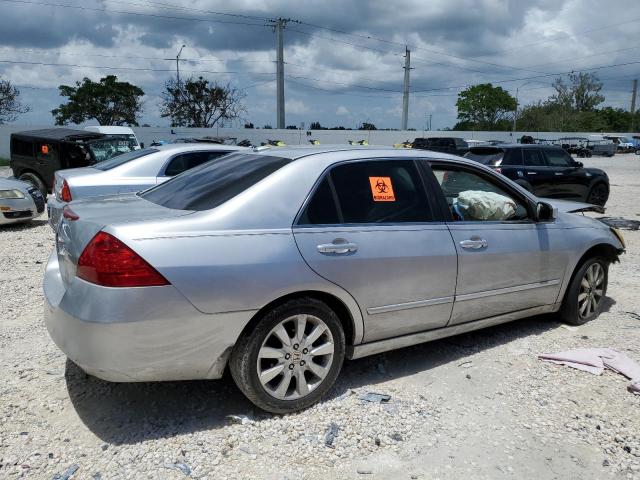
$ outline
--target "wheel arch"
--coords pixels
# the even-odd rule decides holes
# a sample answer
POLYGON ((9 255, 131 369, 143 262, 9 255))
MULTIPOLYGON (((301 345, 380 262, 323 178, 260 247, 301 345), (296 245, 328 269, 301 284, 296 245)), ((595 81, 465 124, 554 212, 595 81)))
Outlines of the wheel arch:
POLYGON ((269 311, 293 299, 308 298, 313 298, 323 302, 336 313, 344 329, 347 346, 351 346, 360 342, 363 335, 362 318, 359 309, 354 313, 353 308, 357 308, 355 302, 350 306, 342 299, 335 295, 324 291, 314 290, 302 290, 281 296, 265 305, 256 312, 243 329, 240 336, 242 336, 253 330, 265 314, 269 311))
POLYGON ((586 250, 574 265, 571 271, 571 274, 565 282, 558 298, 558 301, 564 301, 565 296, 569 286, 575 277, 576 273, 580 268, 588 259, 596 257, 602 257, 609 261, 609 263, 614 263, 618 262, 620 253, 619 249, 610 243, 600 242, 593 245, 586 250))

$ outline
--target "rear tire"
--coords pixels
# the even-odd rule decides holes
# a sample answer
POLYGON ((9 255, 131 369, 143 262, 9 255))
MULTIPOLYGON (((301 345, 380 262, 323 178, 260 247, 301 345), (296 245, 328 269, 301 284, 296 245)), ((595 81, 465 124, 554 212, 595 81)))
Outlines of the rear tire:
POLYGON ((251 402, 260 408, 272 413, 283 414, 302 410, 318 402, 334 383, 341 369, 345 354, 345 335, 338 316, 324 303, 313 298, 306 297, 288 301, 265 314, 253 330, 243 335, 235 345, 229 363, 232 376, 237 386, 251 402))
POLYGON ((603 300, 606 294, 608 281, 608 272, 609 262, 600 257, 595 257, 587 260, 579 267, 575 273, 567 290, 561 311, 561 318, 567 323, 574 325, 581 325, 596 318, 600 313, 602 309, 603 300))
POLYGON ((46 186, 39 176, 33 173, 29 172, 24 172, 26 173, 21 174, 18 179, 29 183, 40 190, 46 200, 47 190, 46 186))

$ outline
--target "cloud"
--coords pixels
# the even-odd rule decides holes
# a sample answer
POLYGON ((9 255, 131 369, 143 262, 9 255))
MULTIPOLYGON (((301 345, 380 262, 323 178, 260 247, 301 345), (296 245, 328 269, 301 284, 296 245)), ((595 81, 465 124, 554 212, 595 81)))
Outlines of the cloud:
MULTIPOLYGON (((395 2, 342 0, 290 3, 283 0, 240 0, 233 2, 194 0, 176 8, 88 0, 65 7, 4 1, 0 25, 0 75, 21 87, 33 110, 18 121, 45 124, 53 121, 49 111, 60 103, 55 88, 61 84, 70 84, 87 76, 95 80, 110 73, 143 87, 150 99, 159 94, 167 80, 175 75, 175 56, 182 44, 188 45, 182 53, 181 74, 197 75, 246 89, 247 118, 257 124, 275 124, 275 36, 267 20, 280 16, 296 19, 303 23, 288 23, 285 30, 286 124, 319 121, 324 125, 338 124, 337 116, 356 124, 367 119, 380 127, 398 127, 402 101, 404 44, 410 44, 412 64, 409 126, 423 127, 426 114, 434 115, 434 126, 452 126, 456 121, 455 97, 464 86, 493 80, 514 93, 529 77, 631 61, 637 37, 640 9, 637 0, 620 0, 605 22, 601 19, 602 5, 598 0, 533 0, 526 2, 495 0, 399 0, 395 2), (615 27, 582 32, 611 24, 615 27), (217 15, 211 12, 227 12, 235 15, 217 15), (24 60, 33 64, 7 63, 24 60), (49 63, 65 65, 37 65, 32 63, 49 63), (328 26, 330 31, 313 25, 328 26)), ((604 81, 607 103, 615 106, 628 104, 630 83, 637 65, 596 71, 604 81)), ((552 77, 543 77, 519 90, 519 99, 524 103, 547 98, 552 77)), ((157 108, 147 107, 142 122, 165 125, 168 120, 159 118, 157 108)))

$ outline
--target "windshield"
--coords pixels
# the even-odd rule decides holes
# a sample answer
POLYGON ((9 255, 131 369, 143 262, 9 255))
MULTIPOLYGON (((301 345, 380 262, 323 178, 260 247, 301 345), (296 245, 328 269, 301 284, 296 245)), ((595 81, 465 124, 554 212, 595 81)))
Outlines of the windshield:
POLYGON ((91 141, 86 144, 91 151, 96 162, 101 162, 121 154, 129 152, 133 150, 137 147, 137 144, 129 138, 120 138, 113 136, 91 141))
POLYGON ((167 208, 183 210, 206 210, 214 208, 224 203, 260 181, 290 162, 290 159, 261 155, 238 153, 233 153, 218 158, 191 169, 163 183, 139 194, 142 198, 167 208))
POLYGON ((104 160, 92 166, 94 168, 105 171, 109 170, 124 164, 132 160, 154 153, 159 152, 159 150, 151 148, 129 151, 128 153, 124 153, 116 156, 107 160, 104 160))

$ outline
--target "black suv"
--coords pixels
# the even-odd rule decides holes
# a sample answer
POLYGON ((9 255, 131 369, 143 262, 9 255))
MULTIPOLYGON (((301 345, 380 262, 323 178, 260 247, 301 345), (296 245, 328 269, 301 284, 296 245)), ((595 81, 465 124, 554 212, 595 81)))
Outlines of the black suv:
POLYGON ((447 153, 461 156, 465 154, 469 149, 467 142, 461 138, 451 137, 433 137, 429 138, 415 138, 413 142, 413 148, 418 149, 447 153))
POLYGON ((576 161, 564 150, 557 146, 549 146, 534 144, 515 144, 484 147, 473 147, 463 156, 493 168, 520 185, 537 196, 587 202, 593 204, 604 206, 609 196, 609 178, 603 170, 592 168, 585 168, 581 162, 576 161))

